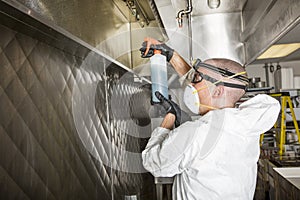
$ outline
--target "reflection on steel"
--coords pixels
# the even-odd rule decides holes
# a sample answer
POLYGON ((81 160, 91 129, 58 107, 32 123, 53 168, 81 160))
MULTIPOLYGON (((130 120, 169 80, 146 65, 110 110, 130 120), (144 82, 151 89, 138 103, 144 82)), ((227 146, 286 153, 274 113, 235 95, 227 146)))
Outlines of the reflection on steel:
POLYGON ((247 40, 250 35, 257 29, 257 27, 262 19, 267 15, 274 4, 277 0, 263 0, 265 1, 257 0, 250 0, 252 1, 247 1, 247 3, 244 8, 242 16, 243 18, 243 25, 244 23, 243 31, 241 35, 241 40, 243 41, 247 40))
MULTIPOLYGON (((277 41, 285 34, 298 24, 300 21, 300 1, 290 0, 285 1, 276 1, 271 7, 266 10, 267 14, 264 14, 264 17, 260 20, 256 28, 249 37, 244 36, 245 41, 246 64, 250 64, 252 62, 261 54, 271 45, 277 41)), ((254 14, 250 16, 255 16, 254 14)), ((250 22, 252 20, 247 20, 250 22)))
POLYGON ((207 0, 207 5, 208 3, 209 8, 214 9, 218 8, 220 5, 220 0, 207 0))
POLYGON ((219 58, 226 58, 234 60, 242 64, 244 63, 244 52, 243 43, 239 41, 239 36, 242 29, 241 24, 241 13, 225 13, 223 14, 218 14, 208 15, 193 17, 193 43, 194 57, 200 58, 203 60, 214 57, 219 58))
MULTIPOLYGON (((138 41, 133 37, 131 37, 131 32, 134 28, 141 20, 138 21, 132 17, 128 8, 123 0, 91 0, 87 2, 83 1, 71 1, 49 0, 19 0, 15 1, 11 0, 3 0, 12 3, 18 3, 28 8, 31 15, 38 15, 38 17, 43 19, 46 23, 50 22, 79 38, 95 48, 104 43, 112 37, 122 35, 120 42, 115 40, 114 44, 109 46, 109 51, 106 51, 107 55, 117 60, 127 67, 132 68, 136 66, 136 64, 141 62, 141 56, 132 58, 132 46, 131 42, 140 44, 142 40, 138 41), (115 52, 125 52, 125 54, 118 54, 118 57, 114 57, 115 52)), ((157 24, 155 20, 160 18, 153 15, 156 7, 152 5, 151 8, 147 1, 135 1, 135 4, 140 13, 140 17, 145 19, 145 24, 149 24, 150 27, 157 27, 155 35, 159 35, 161 38, 164 33, 160 20, 157 24), (147 17, 141 17, 142 15, 147 17)))
MULTIPOLYGON (((193 6, 193 16, 201 16, 211 14, 221 13, 225 13, 242 12, 242 10, 247 0, 238 0, 222 1, 217 9, 210 9, 208 5, 208 0, 194 0, 193 2, 192 0, 193 6)), ((172 2, 172 4, 176 11, 177 11, 181 9, 185 6, 186 6, 186 1, 184 0, 157 0, 160 1, 166 2, 167 1, 172 2)), ((250 0, 252 1, 254 0, 250 0)))
POLYGON ((235 6, 231 2, 226 5, 221 4, 220 9, 222 5, 225 6, 229 11, 234 11, 231 13, 221 13, 219 14, 215 11, 208 12, 213 14, 205 15, 204 7, 206 6, 206 10, 212 10, 207 7, 206 1, 193 1, 192 24, 192 37, 189 37, 188 31, 188 27, 183 26, 180 30, 173 18, 169 16, 176 15, 176 9, 180 9, 182 5, 186 1, 173 0, 172 2, 167 0, 162 2, 156 0, 157 7, 164 23, 169 39, 168 44, 178 51, 186 60, 190 60, 190 57, 196 58, 200 58, 203 60, 213 57, 223 57, 231 59, 243 64, 244 62, 244 51, 243 44, 240 40, 240 34, 242 30, 241 13, 241 6, 246 1, 240 1, 235 6), (192 55, 188 55, 189 49, 189 40, 192 39, 192 55), (200 8, 201 2, 205 2, 203 8, 200 8), (204 13, 197 12, 200 9, 204 13))
MULTIPOLYGON (((6 199, 110 199, 122 196, 135 194, 151 198, 153 191, 145 190, 154 186, 150 174, 122 172, 103 164, 107 162, 116 163, 120 166, 127 166, 134 165, 142 160, 137 159, 134 163, 121 153, 123 149, 139 154, 145 145, 148 139, 131 136, 134 132, 137 136, 140 128, 146 135, 149 122, 147 116, 147 109, 150 103, 144 99, 150 95, 149 91, 132 82, 121 82, 123 75, 128 72, 125 67, 120 67, 109 59, 100 54, 98 50, 92 51, 78 43, 74 45, 74 41, 51 29, 47 32, 37 31, 27 31, 32 28, 45 30, 45 26, 24 28, 24 24, 13 23, 16 30, 24 31, 27 35, 15 31, 1 24, 0 53, 1 66, 0 71, 0 146, 2 155, 0 159, 0 171, 1 183, 5 184, 5 187, 0 187, 1 198, 6 199), (123 99, 129 99, 129 105, 127 109, 130 114, 128 119, 113 115, 111 98, 114 91, 117 95, 116 108, 123 109, 123 99), (75 119, 75 111, 80 114, 83 120, 79 122, 86 134, 95 156, 84 146, 79 135, 75 119), (89 87, 96 85, 96 95, 84 95, 92 91, 89 87), (59 46, 52 47, 50 41, 61 42, 59 46), (54 33, 55 35, 48 35, 36 36, 37 33, 54 33), (76 101, 73 106, 75 91, 79 92, 76 101), (77 105, 93 102, 87 105, 88 109, 77 105), (139 125, 135 127, 131 126, 132 121, 139 125), (57 41, 49 39, 56 37, 57 41), (31 34, 35 37, 27 36, 31 34)), ((13 18, 6 17, 0 19, 0 23, 10 22, 13 18)), ((39 24, 31 18, 26 24, 39 24)))

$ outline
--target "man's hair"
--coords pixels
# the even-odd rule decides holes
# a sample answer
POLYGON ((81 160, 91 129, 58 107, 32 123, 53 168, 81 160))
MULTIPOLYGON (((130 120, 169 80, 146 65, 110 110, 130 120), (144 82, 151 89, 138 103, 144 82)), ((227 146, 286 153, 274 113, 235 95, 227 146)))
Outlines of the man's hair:
POLYGON ((220 68, 221 68, 234 73, 237 73, 245 71, 245 68, 240 64, 232 60, 223 58, 213 58, 205 61, 205 63, 208 63, 220 68))
MULTIPOLYGON (((224 69, 233 73, 237 73, 246 71, 244 67, 240 64, 232 60, 224 58, 214 58, 203 61, 206 63, 213 65, 222 69, 224 69)), ((245 93, 245 91, 241 89, 233 88, 226 88, 227 91, 229 96, 226 96, 234 103, 235 103, 240 100, 240 99, 245 93)), ((246 84, 242 82, 235 79, 227 79, 226 82, 227 82, 244 85, 246 84)), ((225 77, 222 77, 219 73, 219 79, 225 77)), ((243 74, 243 76, 247 77, 247 74, 243 74)))

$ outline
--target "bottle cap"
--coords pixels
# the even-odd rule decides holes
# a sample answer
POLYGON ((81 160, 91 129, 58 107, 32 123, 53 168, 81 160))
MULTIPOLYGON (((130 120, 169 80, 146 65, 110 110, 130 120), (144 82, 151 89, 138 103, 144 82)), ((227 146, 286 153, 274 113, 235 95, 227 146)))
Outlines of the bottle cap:
POLYGON ((154 54, 161 54, 161 50, 154 49, 154 54))

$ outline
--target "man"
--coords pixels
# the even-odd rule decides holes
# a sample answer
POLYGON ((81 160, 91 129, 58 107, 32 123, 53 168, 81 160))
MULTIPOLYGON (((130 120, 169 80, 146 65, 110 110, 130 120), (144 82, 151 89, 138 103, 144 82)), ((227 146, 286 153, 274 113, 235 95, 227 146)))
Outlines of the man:
POLYGON ((164 98, 157 92, 157 96, 167 109, 167 113, 160 127, 154 130, 142 155, 144 167, 156 177, 175 177, 173 185, 173 200, 182 199, 187 200, 198 199, 230 199, 253 200, 256 182, 257 164, 260 152, 259 145, 259 138, 260 134, 270 129, 276 121, 280 108, 279 102, 268 95, 258 95, 236 107, 236 102, 244 95, 247 79, 243 67, 234 61, 226 59, 209 59, 203 63, 199 61, 191 68, 178 54, 164 44, 152 39, 147 38, 141 49, 143 57, 150 57, 148 49, 155 48, 164 49, 164 53, 177 72, 184 77, 189 71, 193 70, 191 83, 185 90, 184 101, 193 112, 202 115, 201 119, 186 122, 174 129, 174 124, 180 116, 177 105, 164 98))

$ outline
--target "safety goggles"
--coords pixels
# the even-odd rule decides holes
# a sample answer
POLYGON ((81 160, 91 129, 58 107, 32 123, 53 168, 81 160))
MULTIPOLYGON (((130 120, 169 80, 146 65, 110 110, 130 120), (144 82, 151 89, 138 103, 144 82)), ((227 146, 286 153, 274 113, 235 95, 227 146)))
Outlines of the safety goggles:
POLYGON ((222 85, 228 87, 241 89, 246 90, 247 86, 249 81, 247 77, 240 75, 245 73, 246 72, 238 73, 233 73, 217 67, 215 66, 204 63, 201 62, 200 59, 197 59, 193 66, 194 72, 194 74, 191 83, 196 83, 194 84, 201 82, 203 79, 208 81, 216 85, 222 85), (225 78, 223 79, 235 79, 240 81, 246 84, 246 85, 237 84, 226 82, 222 79, 223 80, 218 80, 211 77, 198 71, 199 67, 204 67, 209 69, 220 74, 225 78))
POLYGON ((202 62, 200 59, 196 59, 193 64, 193 68, 197 70, 201 67, 203 67, 215 72, 223 76, 224 77, 231 77, 233 79, 237 80, 246 84, 247 86, 249 83, 249 82, 248 78, 244 76, 237 73, 234 73, 224 69, 202 62))

